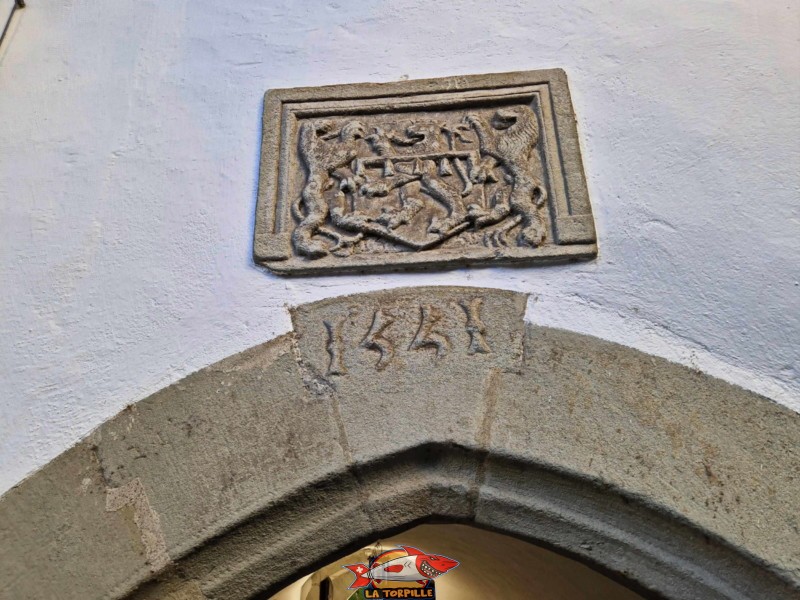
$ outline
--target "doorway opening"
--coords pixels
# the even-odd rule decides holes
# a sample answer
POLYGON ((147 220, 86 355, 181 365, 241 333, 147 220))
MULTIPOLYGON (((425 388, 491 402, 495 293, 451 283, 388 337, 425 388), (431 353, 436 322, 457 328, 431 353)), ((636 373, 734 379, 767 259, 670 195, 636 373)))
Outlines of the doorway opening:
POLYGON ((300 579, 271 597, 263 596, 264 600, 361 600, 390 597, 395 593, 400 598, 434 598, 438 600, 483 600, 494 598, 509 600, 642 600, 642 596, 582 563, 552 551, 507 535, 463 524, 423 524, 369 545, 343 557, 300 579), (426 568, 415 573, 414 551, 439 558, 451 561, 457 563, 456 567, 433 573, 433 580, 425 578, 426 568), (399 577, 396 581, 380 579, 395 574, 399 577), (353 587, 370 580, 370 586, 353 587), (412 573, 401 581, 405 572, 412 573), (366 577, 357 576, 361 570, 366 577), (388 593, 384 590, 401 590, 388 593))

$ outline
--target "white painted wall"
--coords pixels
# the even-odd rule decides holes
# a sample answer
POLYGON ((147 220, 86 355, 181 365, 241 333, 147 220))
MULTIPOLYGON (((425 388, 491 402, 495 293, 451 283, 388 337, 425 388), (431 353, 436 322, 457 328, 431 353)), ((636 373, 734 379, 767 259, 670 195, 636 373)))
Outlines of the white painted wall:
POLYGON ((195 370, 290 329, 286 306, 334 295, 406 285, 457 284, 501 287, 532 293, 529 320, 597 335, 689 364, 800 410, 800 176, 800 9, 790 0, 682 1, 373 1, 29 0, 0 51, 0 376, 0 492, 42 465, 124 407, 195 370), (251 236, 257 179, 262 94, 267 88, 531 69, 564 66, 570 77, 601 246, 601 258, 588 264, 530 269, 480 269, 441 273, 280 280, 251 264, 251 236))

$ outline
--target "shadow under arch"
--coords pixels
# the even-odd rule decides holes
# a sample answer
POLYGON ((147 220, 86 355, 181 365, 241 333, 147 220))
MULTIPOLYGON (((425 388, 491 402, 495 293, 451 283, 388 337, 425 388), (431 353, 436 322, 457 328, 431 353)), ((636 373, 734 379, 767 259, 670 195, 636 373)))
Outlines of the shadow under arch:
POLYGON ((160 598, 180 580, 203 579, 205 592, 211 598, 267 598, 301 577, 380 538, 390 537, 422 523, 461 523, 493 531, 547 548, 583 563, 647 598, 790 598, 794 586, 762 560, 678 515, 597 479, 547 466, 453 445, 427 444, 374 460, 348 472, 339 473, 300 489, 195 551, 131 598, 160 598), (264 552, 277 522, 294 530, 289 540, 264 552), (367 529, 355 525, 367 515, 367 529), (208 577, 209 566, 222 575, 208 577))
POLYGON ((11 598, 97 599, 244 599, 270 593, 367 542, 423 522, 471 523, 557 550, 652 595, 668 598, 793 598, 800 589, 798 444, 800 416, 772 401, 678 365, 603 340, 524 324, 526 296, 501 289, 439 287, 402 289, 329 299, 292 310, 294 332, 205 368, 128 408, 0 499, 0 529, 8 543, 0 546, 0 576, 11 598))

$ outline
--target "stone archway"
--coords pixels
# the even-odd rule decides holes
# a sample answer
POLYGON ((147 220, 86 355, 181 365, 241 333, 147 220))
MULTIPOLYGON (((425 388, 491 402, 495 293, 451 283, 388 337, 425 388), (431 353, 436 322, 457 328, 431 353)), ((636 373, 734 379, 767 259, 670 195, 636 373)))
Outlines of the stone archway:
POLYGON ((766 399, 647 354, 592 338, 523 324, 526 296, 505 291, 474 288, 414 288, 337 298, 294 309, 294 332, 206 368, 130 407, 2 498, 0 512, 4 540, 0 572, 14 598, 248 598, 277 588, 378 536, 429 521, 472 523, 554 548, 655 595, 671 598, 789 598, 800 588, 800 553, 797 547, 799 415, 766 399))

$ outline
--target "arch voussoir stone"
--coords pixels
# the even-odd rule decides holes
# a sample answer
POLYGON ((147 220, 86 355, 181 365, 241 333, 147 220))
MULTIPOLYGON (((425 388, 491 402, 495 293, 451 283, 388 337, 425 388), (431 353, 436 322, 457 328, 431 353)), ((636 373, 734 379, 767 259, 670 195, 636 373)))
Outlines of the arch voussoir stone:
POLYGON ((134 405, 0 499, 0 528, 13 545, 0 547, 0 577, 13 598, 245 599, 273 592, 299 576, 377 538, 428 521, 471 523, 542 544, 584 561, 645 592, 669 598, 790 598, 800 590, 800 552, 797 547, 799 416, 769 400, 652 356, 596 339, 524 324, 526 296, 501 290, 443 287, 394 290, 327 300, 292 309, 293 332, 204 369, 134 405))
POLYGON ((526 295, 499 290, 442 287, 438 288, 409 288, 326 300, 294 308, 292 314, 296 352, 306 380, 321 397, 331 397, 339 418, 350 459, 357 464, 420 445, 441 442, 473 447, 484 446, 488 386, 496 372, 516 372, 522 367, 526 295))

